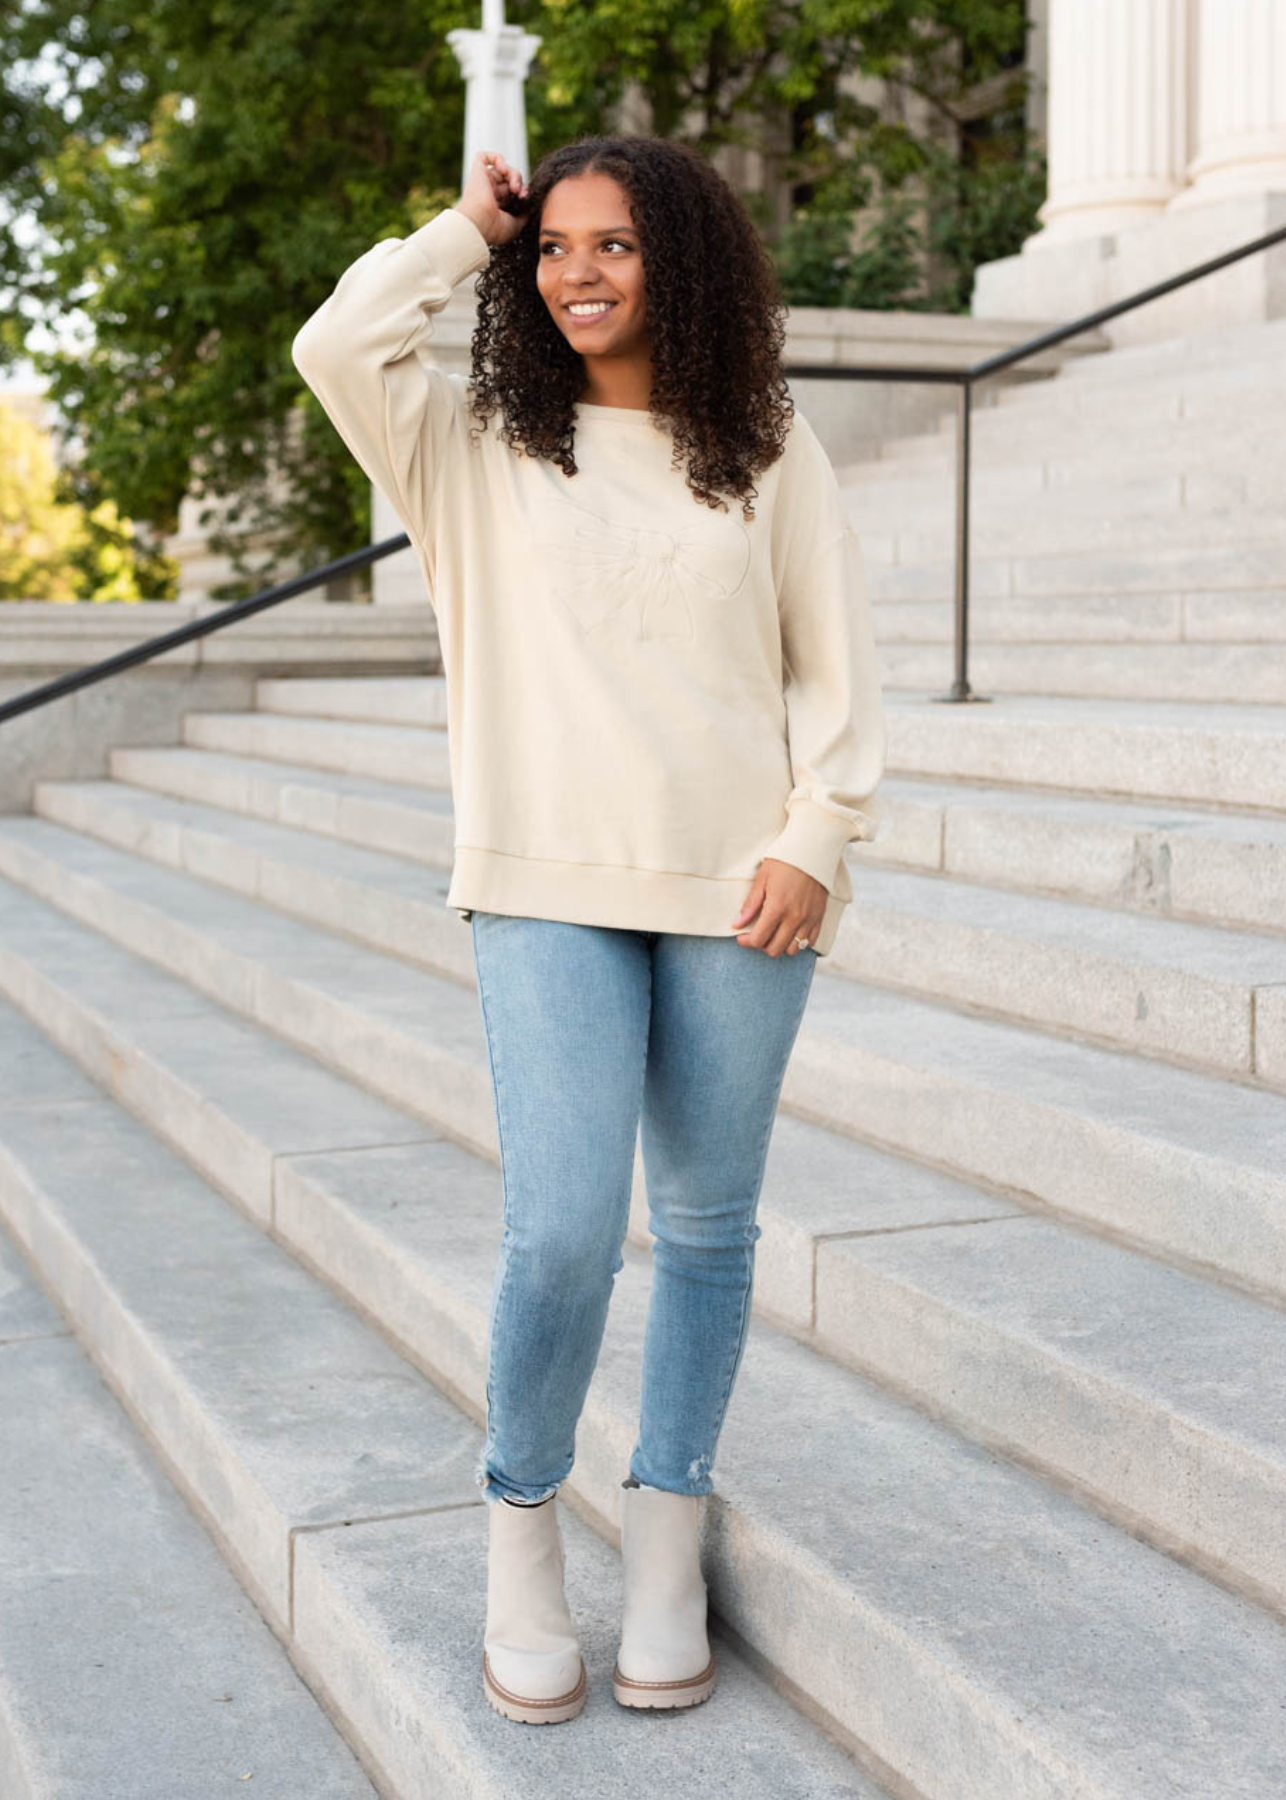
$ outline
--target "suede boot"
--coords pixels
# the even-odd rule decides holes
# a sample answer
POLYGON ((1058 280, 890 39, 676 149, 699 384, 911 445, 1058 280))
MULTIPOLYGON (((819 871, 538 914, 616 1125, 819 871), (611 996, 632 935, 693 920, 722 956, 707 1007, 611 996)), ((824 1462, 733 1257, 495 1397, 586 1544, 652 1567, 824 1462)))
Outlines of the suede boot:
POLYGON ((564 1721, 581 1712, 587 1697, 586 1673, 564 1593, 565 1558, 555 1495, 536 1505, 513 1505, 502 1499, 488 1504, 489 1524, 487 1613, 483 1658, 484 1693, 493 1708, 508 1718, 531 1724, 564 1721))
POLYGON ((694 1705, 707 1699, 715 1687, 716 1670, 707 1635, 707 1592, 699 1561, 698 1534, 701 1496, 688 1496, 628 1482, 622 1484, 621 1532, 624 1567, 624 1605, 622 1635, 613 1680, 614 1698, 623 1705, 656 1708, 694 1705))

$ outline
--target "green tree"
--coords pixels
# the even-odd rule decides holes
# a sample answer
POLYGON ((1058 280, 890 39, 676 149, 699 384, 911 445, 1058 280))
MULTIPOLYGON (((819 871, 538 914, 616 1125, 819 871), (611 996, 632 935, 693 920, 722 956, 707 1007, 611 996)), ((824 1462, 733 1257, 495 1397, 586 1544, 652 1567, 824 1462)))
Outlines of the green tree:
MULTIPOLYGON (((175 529, 180 498, 231 496, 228 524, 266 537, 270 548, 251 554, 238 534, 215 529, 211 542, 235 559, 225 598, 237 597, 272 579, 283 559, 325 560, 369 539, 369 486, 292 367, 289 342, 342 269, 380 236, 404 235, 458 197, 465 92, 447 31, 479 23, 478 9, 448 0, 206 0, 27 0, 0 10, 0 198, 9 214, 31 213, 42 231, 37 253, 0 221, 0 363, 22 350, 32 321, 87 317, 93 333, 88 349, 29 354, 85 448, 63 477, 66 497, 92 518, 107 501, 141 522, 132 553, 166 591, 161 537, 175 529), (37 56, 56 65, 56 84, 37 77, 37 56)), ((634 82, 650 102, 653 130, 686 137, 708 154, 724 144, 764 145, 792 190, 792 220, 781 241, 767 218, 789 300, 840 295, 839 304, 964 306, 975 261, 1012 250, 1031 226, 1032 182, 1022 145, 997 159, 985 205, 961 176, 962 93, 1013 64, 1026 26, 1014 0, 594 0, 509 0, 507 16, 543 40, 526 85, 531 156, 607 122, 634 82), (941 126, 925 140, 839 90, 849 71, 878 75, 921 97, 941 126), (854 218, 862 206, 875 208, 867 241, 852 246, 854 218)))
POLYGON ((0 601, 35 599, 57 601, 141 599, 128 524, 121 521, 112 502, 104 502, 93 515, 59 497, 58 468, 46 435, 0 396, 0 601))

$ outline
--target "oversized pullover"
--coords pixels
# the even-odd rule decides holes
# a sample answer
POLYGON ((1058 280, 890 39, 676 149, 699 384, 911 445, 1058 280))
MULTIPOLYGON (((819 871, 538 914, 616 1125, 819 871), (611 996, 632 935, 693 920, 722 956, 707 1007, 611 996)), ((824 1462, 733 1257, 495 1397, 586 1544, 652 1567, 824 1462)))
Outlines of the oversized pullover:
POLYGON ((781 457, 758 475, 752 522, 732 495, 724 512, 698 501, 673 463, 673 437, 643 410, 579 403, 574 422, 575 475, 501 443, 496 414, 484 426, 467 411, 468 378, 428 363, 435 317, 457 285, 488 262, 490 244, 463 211, 451 206, 405 239, 385 238, 355 260, 293 340, 292 359, 359 464, 390 501, 419 557, 437 620, 445 679, 455 857, 446 904, 468 918, 475 909, 637 929, 729 936, 763 858, 777 858, 812 874, 828 891, 816 952, 827 953, 852 892, 844 845, 875 835, 886 727, 863 559, 826 452, 796 407, 781 457))

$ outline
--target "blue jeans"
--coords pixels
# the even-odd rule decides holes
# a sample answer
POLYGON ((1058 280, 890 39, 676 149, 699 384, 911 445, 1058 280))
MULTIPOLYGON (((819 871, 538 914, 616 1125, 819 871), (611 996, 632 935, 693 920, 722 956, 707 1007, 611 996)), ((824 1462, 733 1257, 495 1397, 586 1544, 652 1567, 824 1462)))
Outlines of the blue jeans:
POLYGON ((472 927, 478 990, 487 1040, 503 1176, 504 1225, 489 1324, 486 1439, 475 1475, 485 1499, 535 1503, 554 1493, 573 1465, 576 1429, 597 1360, 628 1224, 635 1146, 641 1123, 654 1267, 644 1342, 640 1428, 629 1463, 630 1481, 689 1495, 710 1494, 715 1450, 748 1334, 759 1196, 782 1083, 813 979, 815 950, 774 957, 727 937, 627 929, 474 911, 472 927))

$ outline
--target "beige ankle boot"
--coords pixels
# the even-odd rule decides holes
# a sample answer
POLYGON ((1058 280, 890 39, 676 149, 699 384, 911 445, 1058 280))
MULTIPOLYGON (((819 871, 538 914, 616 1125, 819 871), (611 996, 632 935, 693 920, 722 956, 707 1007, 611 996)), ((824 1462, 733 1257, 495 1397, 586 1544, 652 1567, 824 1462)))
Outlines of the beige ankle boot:
POLYGON ((622 1635, 613 1680, 614 1698, 624 1706, 661 1708, 694 1705, 707 1699, 715 1687, 716 1671, 707 1636, 707 1593, 699 1562, 698 1535, 700 1496, 689 1496, 639 1485, 622 1485, 621 1529, 624 1566, 624 1609, 622 1635))
POLYGON ((586 1673, 564 1593, 565 1556, 554 1495, 539 1505, 513 1505, 501 1499, 488 1503, 489 1523, 487 1616, 483 1657, 484 1692, 492 1707, 508 1718, 532 1724, 569 1720, 583 1709, 587 1694, 586 1673))

